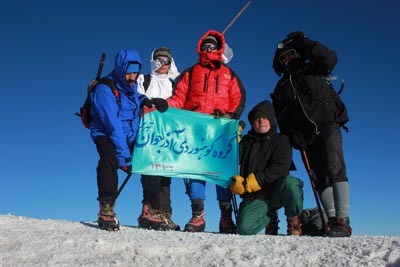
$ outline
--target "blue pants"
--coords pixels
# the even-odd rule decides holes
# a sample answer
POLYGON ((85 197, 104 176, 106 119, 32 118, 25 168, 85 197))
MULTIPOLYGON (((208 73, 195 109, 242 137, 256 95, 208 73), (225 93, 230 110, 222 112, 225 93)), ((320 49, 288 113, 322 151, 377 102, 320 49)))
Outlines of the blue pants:
MULTIPOLYGON (((202 180, 190 179, 189 182, 189 188, 188 193, 190 200, 196 199, 200 199, 204 200, 206 199, 205 192, 206 182, 202 180)), ((231 200, 232 194, 229 187, 228 188, 224 188, 218 185, 216 185, 217 200, 220 201, 227 201, 229 202, 231 200)))

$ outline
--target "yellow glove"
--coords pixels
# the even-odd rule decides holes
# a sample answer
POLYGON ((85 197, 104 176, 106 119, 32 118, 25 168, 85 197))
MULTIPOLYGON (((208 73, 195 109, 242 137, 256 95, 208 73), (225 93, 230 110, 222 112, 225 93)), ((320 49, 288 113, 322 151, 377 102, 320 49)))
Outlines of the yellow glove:
POLYGON ((231 191, 235 194, 241 195, 245 193, 245 189, 243 184, 244 180, 244 178, 242 176, 236 175, 232 177, 233 182, 230 186, 231 191))
POLYGON ((246 183, 245 188, 246 192, 250 193, 259 191, 261 188, 257 181, 256 177, 255 177, 254 173, 250 173, 246 179, 246 183))

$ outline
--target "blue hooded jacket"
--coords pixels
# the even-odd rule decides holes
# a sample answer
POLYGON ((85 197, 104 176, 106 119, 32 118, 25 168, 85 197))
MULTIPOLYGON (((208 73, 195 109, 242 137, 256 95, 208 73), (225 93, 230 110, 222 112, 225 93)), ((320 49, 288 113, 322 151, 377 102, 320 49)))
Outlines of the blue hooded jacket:
POLYGON ((137 134, 139 126, 140 112, 141 103, 146 96, 138 93, 136 80, 133 86, 128 86, 125 79, 125 73, 129 63, 134 62, 138 63, 141 70, 142 64, 138 51, 133 50, 120 50, 115 57, 115 61, 114 70, 105 77, 114 81, 119 91, 119 105, 112 91, 107 85, 99 83, 91 93, 91 114, 93 119, 90 125, 91 137, 94 141, 99 136, 106 136, 111 140, 114 145, 120 167, 131 165, 131 150, 137 134))

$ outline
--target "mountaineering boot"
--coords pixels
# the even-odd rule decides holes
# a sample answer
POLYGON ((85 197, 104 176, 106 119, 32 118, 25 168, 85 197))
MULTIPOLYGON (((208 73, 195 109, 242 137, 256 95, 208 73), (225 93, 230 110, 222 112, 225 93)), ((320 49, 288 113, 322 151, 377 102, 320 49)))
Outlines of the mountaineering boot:
POLYGON ((336 217, 330 217, 329 216, 328 221, 325 228, 325 235, 328 236, 331 229, 335 223, 336 221, 336 217))
POLYGON ((203 211, 199 212, 192 212, 192 217, 185 226, 185 230, 183 231, 190 232, 204 232, 205 228, 205 212, 203 211))
POLYGON ((219 225, 219 233, 228 234, 232 234, 236 233, 236 226, 232 219, 232 210, 233 210, 230 202, 224 202, 222 201, 218 203, 221 211, 221 215, 219 225))
POLYGON ((204 201, 201 199, 196 199, 192 200, 192 217, 185 226, 184 231, 189 232, 204 232, 205 228, 205 218, 204 205, 204 201))
POLYGON ((267 226, 265 230, 265 234, 268 235, 278 235, 279 226, 279 222, 278 211, 276 210, 272 210, 267 213, 267 214, 270 219, 270 221, 267 226))
POLYGON ((118 231, 120 227, 119 222, 113 209, 113 205, 109 202, 107 201, 108 199, 104 201, 100 200, 100 210, 98 214, 98 220, 97 220, 99 228, 103 230, 114 231, 118 231))
POLYGON ((344 218, 337 217, 339 218, 329 218, 329 224, 328 222, 329 228, 326 234, 330 237, 350 237, 352 233, 352 229, 350 226, 350 221, 348 217, 344 218))
POLYGON ((170 213, 159 210, 156 211, 167 221, 167 229, 164 230, 179 231, 180 231, 180 226, 173 222, 171 218, 172 218, 172 214, 170 213))
POLYGON ((298 236, 302 235, 302 225, 299 217, 298 216, 294 216, 294 217, 287 218, 287 224, 288 222, 287 229, 287 235, 298 236))
POLYGON ((180 231, 180 226, 173 221, 172 220, 172 215, 173 214, 169 213, 168 212, 166 217, 168 221, 168 229, 174 231, 180 231))
POLYGON ((163 230, 161 231, 169 230, 168 227, 168 221, 162 213, 158 212, 158 210, 154 209, 148 204, 144 204, 142 208, 142 212, 138 219, 138 225, 140 228, 158 230, 163 230))

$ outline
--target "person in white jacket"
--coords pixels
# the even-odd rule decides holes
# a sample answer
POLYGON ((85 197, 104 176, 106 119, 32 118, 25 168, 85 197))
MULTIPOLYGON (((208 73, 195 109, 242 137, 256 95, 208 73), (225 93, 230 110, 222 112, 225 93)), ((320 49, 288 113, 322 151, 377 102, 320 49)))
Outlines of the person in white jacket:
MULTIPOLYGON (((145 175, 141 175, 141 181, 143 189, 142 212, 138 219, 138 224, 140 228, 159 230, 180 230, 180 226, 176 224, 171 220, 172 212, 170 193, 171 177, 145 175)), ((170 49, 166 47, 161 47, 156 49, 152 52, 150 60, 151 66, 151 73, 146 75, 140 74, 138 78, 138 92, 145 95, 149 98, 161 98, 165 99, 169 98, 172 94, 173 87, 175 78, 180 74, 176 66, 170 49)))

